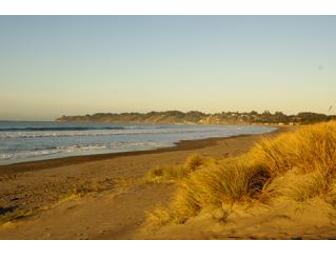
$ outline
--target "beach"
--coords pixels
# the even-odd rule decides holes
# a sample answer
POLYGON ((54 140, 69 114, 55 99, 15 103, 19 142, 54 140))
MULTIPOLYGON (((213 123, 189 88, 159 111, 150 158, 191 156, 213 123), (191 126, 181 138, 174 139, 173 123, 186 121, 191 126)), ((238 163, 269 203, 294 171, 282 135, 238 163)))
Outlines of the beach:
POLYGON ((143 151, 62 158, 0 166, 0 193, 1 215, 12 215, 10 220, 4 218, 0 231, 0 239, 142 239, 137 233, 144 220, 148 211, 159 204, 167 204, 176 188, 174 183, 155 184, 144 181, 143 176, 151 169, 168 165, 180 164, 191 154, 207 155, 216 158, 223 158, 235 156, 245 153, 258 141, 263 137, 276 135, 287 130, 287 128, 281 128, 274 132, 263 135, 247 135, 224 138, 213 138, 189 141, 181 141, 174 147, 143 151))

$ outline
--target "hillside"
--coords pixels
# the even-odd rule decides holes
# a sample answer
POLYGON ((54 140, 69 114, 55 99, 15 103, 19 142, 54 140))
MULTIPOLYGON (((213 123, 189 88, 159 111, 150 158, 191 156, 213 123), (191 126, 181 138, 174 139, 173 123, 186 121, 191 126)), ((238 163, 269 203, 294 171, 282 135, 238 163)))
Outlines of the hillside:
POLYGON ((178 111, 173 111, 157 112, 154 111, 146 113, 98 113, 90 115, 66 116, 64 115, 56 120, 58 121, 69 122, 82 121, 105 122, 120 122, 127 123, 131 122, 136 123, 155 123, 178 124, 219 124, 252 123, 287 124, 302 124, 311 123, 336 119, 336 115, 327 115, 318 113, 304 112, 293 115, 287 115, 281 112, 272 113, 268 111, 261 113, 255 111, 247 112, 225 112, 210 114, 204 113, 197 111, 184 112, 178 111))

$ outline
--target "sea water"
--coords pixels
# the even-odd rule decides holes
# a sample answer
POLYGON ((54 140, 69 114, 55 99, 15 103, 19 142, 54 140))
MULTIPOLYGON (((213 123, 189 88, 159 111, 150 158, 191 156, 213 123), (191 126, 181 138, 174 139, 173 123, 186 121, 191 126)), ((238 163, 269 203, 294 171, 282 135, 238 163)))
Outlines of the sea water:
POLYGON ((189 140, 202 139, 216 137, 226 137, 250 134, 258 134, 267 133, 276 129, 273 127, 246 125, 173 125, 149 124, 123 124, 79 122, 74 123, 70 122, 29 122, 7 121, 0 121, 0 164, 9 164, 19 162, 74 156, 133 151, 139 151, 174 146, 177 141, 184 140, 189 140))

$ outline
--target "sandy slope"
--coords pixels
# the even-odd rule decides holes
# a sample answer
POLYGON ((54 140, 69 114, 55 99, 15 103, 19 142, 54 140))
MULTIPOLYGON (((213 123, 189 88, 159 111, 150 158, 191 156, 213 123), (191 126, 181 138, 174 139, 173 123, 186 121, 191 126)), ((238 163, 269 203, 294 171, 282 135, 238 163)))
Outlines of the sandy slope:
POLYGON ((195 217, 183 224, 172 224, 164 227, 154 232, 149 232, 144 228, 137 234, 136 238, 151 239, 188 239, 202 240, 205 239, 261 239, 292 240, 311 239, 315 240, 326 239, 336 239, 336 220, 335 210, 319 199, 315 199, 309 203, 298 203, 291 201, 284 201, 271 208, 263 207, 262 206, 248 209, 236 208, 230 208, 231 212, 228 215, 226 210, 205 210, 195 217))
POLYGON ((127 239, 132 238, 133 234, 143 221, 145 211, 150 209, 158 201, 166 202, 173 188, 173 187, 158 185, 136 185, 125 192, 115 194, 111 193, 107 194, 95 194, 89 195, 81 199, 77 199, 65 202, 36 216, 11 224, 5 225, 0 232, 1 239, 127 239))
POLYGON ((195 141, 186 147, 182 147, 171 150, 129 154, 100 158, 91 157, 79 162, 77 157, 72 163, 70 158, 61 164, 50 161, 41 162, 35 165, 38 170, 34 171, 34 164, 21 164, 14 166, 0 168, 0 207, 2 211, 25 212, 23 217, 10 223, 3 224, 0 228, 0 239, 115 239, 152 238, 138 233, 139 227, 144 221, 146 212, 155 205, 167 203, 175 187, 173 184, 153 184, 145 183, 142 179, 143 174, 153 167, 183 162, 188 155, 194 152, 219 157, 237 155, 246 151, 262 136, 243 136, 234 138, 220 139, 212 139, 205 141, 195 141))

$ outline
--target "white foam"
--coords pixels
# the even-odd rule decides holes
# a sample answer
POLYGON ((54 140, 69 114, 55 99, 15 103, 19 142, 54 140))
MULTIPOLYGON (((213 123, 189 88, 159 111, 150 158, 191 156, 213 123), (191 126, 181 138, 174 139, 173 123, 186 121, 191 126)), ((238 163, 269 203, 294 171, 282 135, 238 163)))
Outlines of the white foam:
POLYGON ((87 131, 61 131, 53 132, 43 131, 11 132, 0 132, 0 139, 23 138, 33 138, 56 137, 65 137, 88 136, 100 136, 123 135, 133 135, 156 134, 174 134, 186 132, 191 133, 202 132, 201 130, 189 129, 190 130, 169 129, 165 129, 150 129, 146 130, 142 129, 136 129, 114 130, 97 130, 91 131, 93 130, 87 131))
POLYGON ((133 151, 147 150, 164 147, 171 146, 180 140, 186 140, 201 139, 213 137, 225 137, 243 134, 251 134, 266 133, 275 129, 271 127, 249 126, 196 126, 182 125, 180 126, 150 126, 146 127, 130 126, 124 129, 72 131, 23 131, 0 132, 0 164, 6 164, 14 162, 29 161, 29 160, 64 157, 70 156, 133 151))

